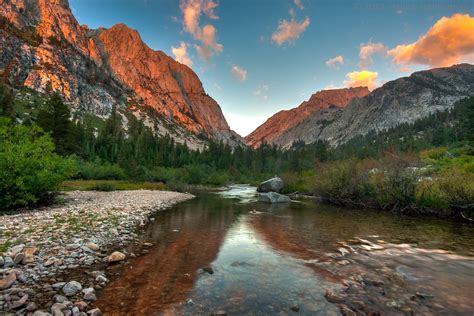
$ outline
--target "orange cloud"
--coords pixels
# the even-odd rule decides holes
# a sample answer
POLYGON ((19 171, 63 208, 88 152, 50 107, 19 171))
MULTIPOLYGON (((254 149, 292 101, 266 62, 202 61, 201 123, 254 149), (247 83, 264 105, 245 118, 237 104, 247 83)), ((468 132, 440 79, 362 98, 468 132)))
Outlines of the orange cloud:
POLYGON ((384 44, 380 43, 372 43, 370 40, 369 42, 365 44, 361 44, 360 47, 359 53, 360 61, 359 66, 363 69, 365 69, 370 66, 373 62, 372 55, 377 54, 381 56, 386 56, 387 52, 387 49, 384 44))
POLYGON ((185 42, 181 42, 179 47, 175 48, 176 47, 172 47, 172 52, 175 57, 175 60, 190 67, 192 66, 192 61, 189 57, 187 51, 187 45, 185 42))
POLYGON ((329 67, 338 69, 340 67, 338 66, 344 65, 344 57, 341 55, 340 55, 333 58, 328 59, 325 63, 327 67, 328 66, 329 67))
POLYGON ((465 61, 474 61, 474 18, 467 14, 455 14, 450 17, 443 17, 436 22, 430 29, 415 42, 407 45, 399 45, 387 53, 393 57, 393 62, 403 65, 416 64, 420 64, 432 66, 448 66, 465 61))
POLYGON ((369 90, 373 90, 377 86, 376 81, 378 74, 377 72, 367 71, 368 70, 364 70, 362 71, 356 71, 346 74, 346 78, 347 78, 344 82, 344 86, 349 87, 357 87, 364 86, 368 87, 369 90))
POLYGON ((300 34, 306 30, 310 23, 309 17, 306 17, 303 21, 299 22, 295 21, 294 11, 290 10, 290 15, 292 16, 290 21, 286 20, 282 20, 279 24, 277 29, 272 35, 272 40, 280 46, 286 42, 292 42, 299 38, 300 34))
POLYGON ((211 0, 181 0, 180 6, 183 16, 183 24, 184 30, 193 35, 195 39, 201 42, 201 45, 194 45, 199 55, 199 56, 207 60, 215 54, 223 51, 223 46, 217 42, 216 37, 217 30, 213 25, 207 24, 201 27, 199 21, 202 14, 206 15, 209 19, 218 19, 218 16, 214 13, 214 9, 219 5, 211 0))

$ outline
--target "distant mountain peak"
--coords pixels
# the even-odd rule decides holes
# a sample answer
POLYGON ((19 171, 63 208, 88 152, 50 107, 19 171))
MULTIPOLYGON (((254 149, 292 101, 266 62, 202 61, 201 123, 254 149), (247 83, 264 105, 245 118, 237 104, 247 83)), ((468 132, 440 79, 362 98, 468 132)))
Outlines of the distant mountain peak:
POLYGON ((458 101, 466 97, 474 95, 474 66, 469 64, 460 64, 449 67, 437 68, 416 72, 409 76, 390 81, 365 96, 355 98, 344 107, 335 107, 313 112, 295 125, 279 133, 278 137, 272 138, 272 143, 288 148, 296 141, 302 141, 306 143, 312 143, 319 140, 327 141, 334 146, 345 142, 356 136, 364 135, 372 131, 379 131, 391 128, 404 123, 410 123, 427 116, 437 111, 444 111, 449 109, 458 101))
POLYGON ((244 138, 248 146, 258 147, 264 142, 269 143, 273 143, 286 131, 296 126, 301 122, 314 113, 318 111, 332 107, 342 108, 346 106, 354 97, 362 97, 366 95, 370 92, 367 87, 357 87, 353 88, 346 88, 323 90, 317 92, 311 96, 309 100, 302 103, 297 107, 289 110, 284 110, 277 113, 270 118, 253 132, 244 138))

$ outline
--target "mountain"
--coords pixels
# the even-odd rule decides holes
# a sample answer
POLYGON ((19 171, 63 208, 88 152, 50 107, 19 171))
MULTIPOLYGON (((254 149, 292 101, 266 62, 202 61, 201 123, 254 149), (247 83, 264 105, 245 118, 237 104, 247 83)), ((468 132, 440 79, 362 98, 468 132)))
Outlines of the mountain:
POLYGON ((188 67, 176 61, 161 51, 152 50, 142 40, 138 32, 120 23, 108 29, 102 28, 94 30, 78 23, 71 11, 67 0, 0 0, 0 75, 8 82, 17 87, 27 87, 39 92, 58 91, 76 113, 89 113, 104 118, 108 116, 114 107, 126 119, 125 113, 131 113, 140 118, 159 135, 169 134, 180 142, 186 142, 191 147, 199 148, 204 145, 204 139, 211 139, 228 143, 234 145, 242 143, 241 137, 230 129, 217 102, 207 95, 197 75, 188 67))
MULTIPOLYGON (((460 64, 448 67, 416 72, 409 76, 397 79, 386 83, 365 96, 352 99, 345 107, 326 107, 313 112, 295 125, 283 131, 279 130, 276 137, 271 134, 265 135, 265 139, 270 139, 269 143, 273 143, 288 149, 296 141, 303 141, 308 144, 320 140, 328 141, 333 147, 343 143, 356 136, 366 134, 370 131, 379 131, 394 127, 403 123, 412 123, 435 112, 449 110, 457 100, 474 95, 474 66, 469 64, 460 64)), ((246 138, 247 143, 251 144, 256 140, 250 135, 255 135, 264 125, 268 125, 268 121, 246 138)), ((265 130, 271 129, 267 126, 265 130)))
POLYGON ((346 106, 353 98, 367 95, 370 91, 365 87, 359 87, 355 88, 351 88, 328 90, 323 90, 313 94, 309 100, 302 103, 297 107, 289 110, 284 110, 277 113, 271 117, 254 131, 245 138, 246 144, 253 147, 259 147, 263 142, 270 143, 279 143, 279 139, 286 131, 295 127, 315 112, 325 109, 332 108, 341 108, 346 106))

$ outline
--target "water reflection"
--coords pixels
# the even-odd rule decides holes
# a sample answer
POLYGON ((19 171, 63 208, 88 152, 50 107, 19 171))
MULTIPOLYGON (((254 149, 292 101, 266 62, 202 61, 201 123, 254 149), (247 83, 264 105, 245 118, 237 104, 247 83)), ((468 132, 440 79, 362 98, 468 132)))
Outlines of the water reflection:
POLYGON ((156 245, 145 255, 133 260, 122 272, 99 296, 98 305, 106 312, 113 314, 205 314, 223 312, 230 314, 284 314, 297 312, 311 315, 335 313, 339 310, 323 298, 326 290, 337 290, 344 278, 376 269, 390 268, 407 280, 407 286, 423 290, 422 285, 433 284, 456 295, 438 295, 449 309, 457 304, 463 312, 473 306, 468 298, 474 279, 473 272, 474 230, 472 226, 443 220, 397 216, 392 214, 336 208, 307 201, 272 206, 255 202, 255 189, 244 186, 233 186, 228 190, 215 193, 200 193, 196 199, 183 203, 168 211, 158 213, 155 220, 143 234, 145 239, 155 241, 156 245), (340 242, 350 240, 356 237, 367 238, 376 243, 383 240, 383 250, 372 252, 361 250, 345 255, 350 265, 341 265, 327 259, 340 246, 340 242), (202 268, 211 266, 214 274, 205 273, 202 268), (463 256, 452 260, 443 260, 448 256, 463 256), (438 248, 450 253, 439 253, 438 248), (399 244, 408 244, 404 249, 399 244))

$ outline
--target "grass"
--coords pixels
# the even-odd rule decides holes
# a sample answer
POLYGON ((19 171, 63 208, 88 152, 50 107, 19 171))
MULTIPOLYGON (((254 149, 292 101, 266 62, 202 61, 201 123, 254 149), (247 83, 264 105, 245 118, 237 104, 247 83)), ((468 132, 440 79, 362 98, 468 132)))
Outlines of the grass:
POLYGON ((147 190, 166 190, 167 188, 165 184, 158 182, 142 182, 119 180, 69 180, 63 182, 59 190, 68 191, 76 190, 87 191, 95 190, 100 191, 130 190, 138 190, 142 189, 147 190))
POLYGON ((301 173, 288 173, 281 175, 286 184, 284 192, 298 191, 308 193, 313 193, 333 203, 354 207, 363 207, 403 212, 424 213, 430 213, 442 216, 449 216, 467 218, 474 218, 474 159, 471 148, 449 150, 453 156, 449 157, 445 154, 447 148, 435 148, 424 151, 419 154, 390 154, 378 160, 365 159, 361 160, 354 159, 331 161, 317 165, 314 171, 309 171, 301 173))

